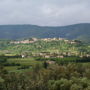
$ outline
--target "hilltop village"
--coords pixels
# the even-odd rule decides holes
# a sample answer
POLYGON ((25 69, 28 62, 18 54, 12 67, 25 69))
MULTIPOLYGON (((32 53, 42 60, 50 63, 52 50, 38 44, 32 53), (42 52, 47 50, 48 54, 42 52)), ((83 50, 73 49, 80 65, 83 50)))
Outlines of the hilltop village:
MULTIPOLYGON (((78 40, 68 40, 68 39, 64 39, 64 38, 41 38, 41 39, 38 39, 38 38, 29 38, 29 39, 21 40, 21 41, 11 41, 10 44, 15 44, 15 45, 19 45, 19 46, 23 44, 24 45, 25 44, 26 45, 26 44, 34 44, 34 43, 38 43, 39 41, 41 41, 41 43, 43 42, 46 42, 45 43, 41 45, 40 43, 39 44, 36 44, 36 46, 34 48, 38 48, 38 50, 42 50, 38 52, 32 52, 32 51, 30 51, 30 55, 28 55, 27 51, 23 53, 21 53, 21 55, 23 59, 24 57, 30 57, 30 56, 33 56, 33 57, 56 58, 57 57, 58 58, 70 57, 70 56, 79 56, 79 57, 90 57, 90 54, 89 53, 85 53, 85 52, 79 52, 79 51, 77 51, 78 49, 76 50, 76 48, 75 48, 76 46, 74 46, 82 43, 81 41, 78 40), (47 45, 48 45, 47 43, 50 43, 50 44, 52 43, 55 44, 56 42, 59 42, 63 44, 62 46, 61 49, 63 48, 63 50, 64 50, 65 47, 67 47, 67 51, 61 51, 61 50, 58 50, 56 49, 57 51, 54 51, 54 52, 51 51, 51 52, 50 51, 45 51, 45 50, 43 51, 43 49, 45 49, 46 46, 46 49, 49 49, 47 45), (69 48, 69 47, 67 47, 68 45, 71 45, 71 47, 69 48), (63 45, 66 44, 66 46, 63 45), (42 46, 45 45, 45 47, 42 46), (21 44, 19 45, 19 44, 21 44), (72 48, 72 49, 71 48, 72 48)), ((57 48, 57 47, 60 47, 59 44, 56 44, 56 46, 54 46, 54 47, 51 45, 51 47, 53 47, 52 49, 57 48)), ((28 46, 28 47, 31 47, 31 46, 28 46)), ((26 46, 27 47, 27 46, 26 46)), ((25 50, 24 50, 25 51, 25 50)))
POLYGON ((18 41, 12 41, 9 43, 14 44, 27 44, 36 42, 41 40, 42 41, 50 42, 51 41, 62 41, 72 44, 79 43, 81 41, 73 40, 69 40, 62 38, 45 38, 39 39, 35 38, 31 38, 29 39, 18 41))

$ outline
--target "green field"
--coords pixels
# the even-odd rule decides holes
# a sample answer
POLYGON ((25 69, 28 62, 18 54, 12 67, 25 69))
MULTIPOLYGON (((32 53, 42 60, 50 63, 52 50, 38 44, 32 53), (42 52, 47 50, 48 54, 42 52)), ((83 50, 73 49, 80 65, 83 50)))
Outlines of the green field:
POLYGON ((43 61, 41 62, 42 61, 37 61, 33 59, 35 58, 11 58, 6 61, 10 64, 14 63, 15 64, 21 64, 19 66, 17 65, 13 66, 12 65, 10 66, 11 65, 8 66, 3 67, 8 71, 13 72, 23 72, 27 71, 32 70, 33 67, 37 64, 42 65, 43 61), (23 67, 26 67, 24 70, 23 67))
MULTIPOLYGON (((44 62, 48 61, 48 62, 52 61, 56 62, 54 63, 55 65, 58 64, 58 65, 65 64, 73 63, 77 64, 75 63, 79 64, 80 64, 80 63, 86 67, 87 65, 87 68, 90 64, 90 62, 87 61, 86 63, 85 61, 90 59, 85 59, 87 60, 76 57, 72 57, 58 58, 49 58, 35 57, 31 57, 29 58, 7 58, 7 60, 3 63, 2 61, 1 64, 2 62, 4 66, 4 69, 8 71, 9 72, 21 72, 19 73, 23 72, 22 73, 30 71, 32 71, 33 68, 37 65, 39 65, 42 69, 44 62), (78 60, 82 60, 80 61, 78 63, 78 60), (86 60, 83 62, 81 61, 86 60)), ((52 65, 54 64, 50 64, 50 66, 52 65)))

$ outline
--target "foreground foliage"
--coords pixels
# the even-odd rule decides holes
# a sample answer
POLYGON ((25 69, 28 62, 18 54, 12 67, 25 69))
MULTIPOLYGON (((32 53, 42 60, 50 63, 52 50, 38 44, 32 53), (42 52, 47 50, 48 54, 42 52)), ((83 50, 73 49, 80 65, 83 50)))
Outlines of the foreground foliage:
POLYGON ((33 67, 32 71, 25 72, 21 73, 12 73, 14 72, 10 73, 9 71, 9 73, 4 70, 3 66, 1 67, 0 65, 0 90, 90 90, 90 66, 89 66, 90 64, 73 64, 73 63, 61 65, 56 64, 50 65, 46 68, 44 63, 42 67, 38 64, 37 64, 33 67))

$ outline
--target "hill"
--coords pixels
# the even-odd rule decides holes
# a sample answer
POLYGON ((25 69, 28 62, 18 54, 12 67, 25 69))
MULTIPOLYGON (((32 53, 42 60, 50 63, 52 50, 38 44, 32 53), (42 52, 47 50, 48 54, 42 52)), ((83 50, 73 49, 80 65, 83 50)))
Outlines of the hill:
POLYGON ((86 41, 90 41, 90 23, 84 23, 82 24, 77 24, 66 26, 58 26, 50 27, 52 26, 48 27, 50 26, 45 26, 29 25, 0 25, 0 38, 3 39, 13 39, 11 40, 26 38, 34 37, 41 38, 49 38, 58 37, 56 38, 60 37, 70 39, 78 39, 86 41))
POLYGON ((42 56, 46 55, 46 56, 50 55, 52 58, 55 54, 55 56, 59 55, 57 56, 62 55, 67 55, 71 56, 76 55, 80 56, 84 55, 82 56, 90 55, 90 44, 85 44, 79 41, 69 40, 64 39, 60 38, 46 38, 44 39, 32 39, 35 41, 30 40, 14 41, 0 41, 0 53, 3 54, 15 54, 13 55, 18 54, 18 55, 22 54, 25 54, 30 56, 34 55, 35 56, 40 55, 38 56, 42 55, 42 56))

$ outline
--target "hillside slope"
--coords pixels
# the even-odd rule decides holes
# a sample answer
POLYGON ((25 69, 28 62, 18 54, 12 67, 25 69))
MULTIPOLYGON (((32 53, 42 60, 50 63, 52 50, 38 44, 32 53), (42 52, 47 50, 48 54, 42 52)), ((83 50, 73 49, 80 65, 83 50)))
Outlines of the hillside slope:
POLYGON ((31 37, 44 38, 60 37, 70 39, 78 39, 86 41, 90 41, 90 23, 84 23, 86 24, 82 23, 84 24, 78 24, 66 26, 57 26, 53 27, 45 26, 47 27, 43 26, 29 25, 0 25, 0 39, 11 39, 15 40, 13 39, 29 38, 31 37))
MULTIPOLYGON (((13 41, 0 41, 0 54, 2 55, 6 54, 7 55, 12 55, 12 54, 16 55, 16 54, 18 55, 23 54, 27 55, 40 56, 38 55, 42 56, 45 55, 43 56, 48 55, 46 56, 50 55, 51 57, 61 55, 68 56, 66 55, 71 56, 78 56, 76 55, 80 56, 84 55, 82 56, 89 55, 90 57, 90 44, 84 44, 84 43, 71 40, 61 39, 56 39, 52 38, 50 39, 45 40, 47 39, 38 39, 37 41, 30 43, 20 43, 22 42, 18 43, 10 43, 13 41)), ((23 40, 23 42, 27 41, 28 40, 23 40)), ((14 42, 16 42, 15 40, 14 42)), ((19 42, 18 40, 17 42, 19 42)))

